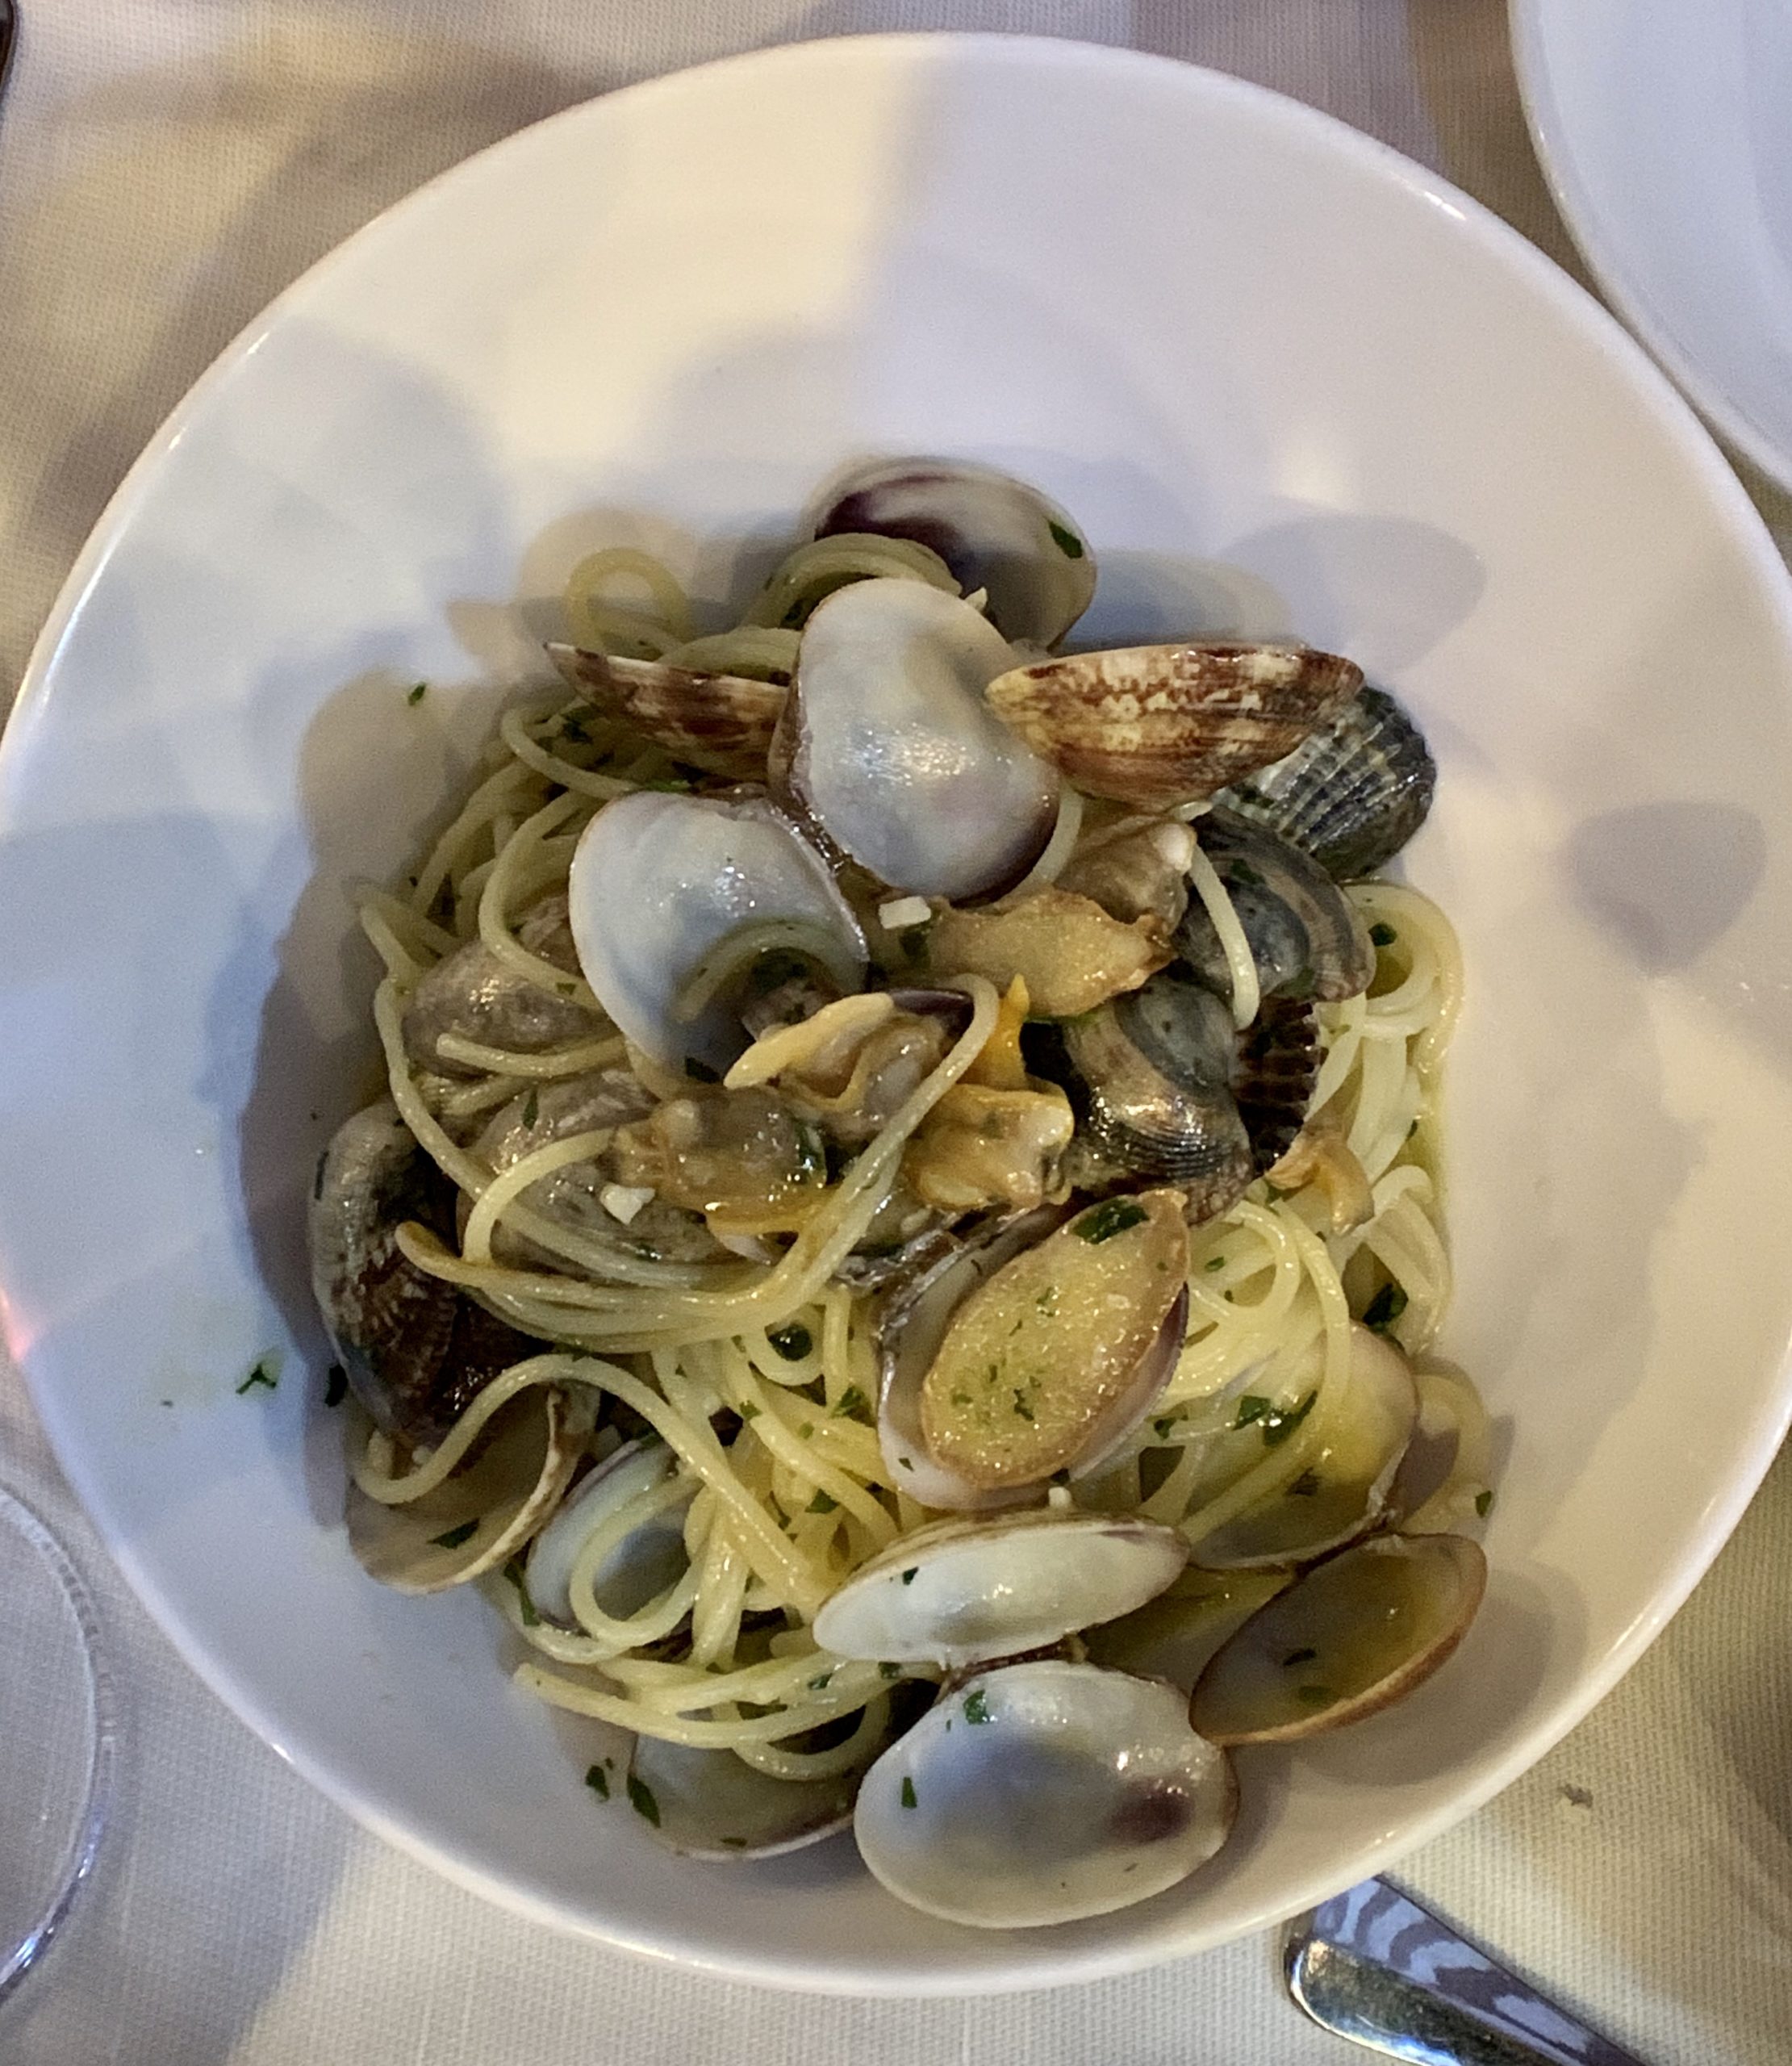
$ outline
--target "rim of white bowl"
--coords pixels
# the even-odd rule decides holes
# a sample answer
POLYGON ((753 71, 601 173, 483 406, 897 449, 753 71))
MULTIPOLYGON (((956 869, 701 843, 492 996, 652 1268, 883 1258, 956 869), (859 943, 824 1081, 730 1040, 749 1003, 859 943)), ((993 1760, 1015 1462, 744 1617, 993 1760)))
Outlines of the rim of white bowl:
POLYGON ((1623 324, 1628 327, 1707 424, 1769 480, 1792 493, 1792 450, 1764 428, 1710 375, 1685 347, 1672 323, 1661 313, 1607 234, 1605 221, 1560 116, 1543 48, 1546 36, 1543 17, 1552 0, 1508 0, 1508 15, 1515 74, 1531 139, 1547 184, 1574 245, 1623 324))
MULTIPOLYGON (((1616 318, 1520 232, 1441 176, 1338 119, 1265 86, 1156 54, 1052 38, 984 33, 914 31, 827 38, 740 53, 628 86, 533 123, 445 170, 375 216, 301 274, 227 345, 171 412, 120 481, 76 559, 34 646, 0 751, 0 776, 29 748, 59 647, 164 458, 190 421, 322 274, 392 234, 422 203, 541 128, 591 120, 612 100, 671 99, 721 73, 835 62, 921 51, 1009 63, 1184 80, 1192 94, 1230 101, 1292 136, 1308 137, 1451 215, 1569 327, 1596 347, 1688 465, 1757 581, 1792 659, 1792 575, 1734 470, 1685 399, 1616 318)), ((474 1864, 393 1819, 351 1775, 296 1746, 230 1662, 190 1636, 178 1608, 111 1522, 103 1492, 62 1427, 52 1387, 40 1387, 21 1355, 27 1385, 61 1463, 122 1573, 190 1667, 276 1754, 365 1827, 464 1888, 555 1929, 716 1977, 821 1994, 888 1997, 987 1995, 1112 1978, 1208 1949, 1308 1909, 1453 1827, 1529 1769, 1610 1692, 1678 1609, 1739 1522, 1792 1424, 1792 1363, 1786 1363, 1742 1447, 1743 1465, 1688 1543, 1673 1577, 1589 1672, 1511 1751, 1437 1808, 1219 1926, 1192 1929, 1183 1942, 1114 1943, 1063 1953, 1058 1969, 1042 1979, 1036 1961, 940 1964, 903 1976, 838 1959, 820 1968, 801 1956, 733 1955, 594 1918, 491 1867, 474 1864)))

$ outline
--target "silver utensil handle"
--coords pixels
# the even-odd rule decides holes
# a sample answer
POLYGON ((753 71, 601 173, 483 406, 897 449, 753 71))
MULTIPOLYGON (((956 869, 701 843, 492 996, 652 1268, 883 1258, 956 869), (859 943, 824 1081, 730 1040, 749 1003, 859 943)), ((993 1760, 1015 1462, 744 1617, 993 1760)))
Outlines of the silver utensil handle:
POLYGON ((1643 2066, 1635 2057, 1571 2017, 1461 1937, 1426 1909, 1385 1881, 1372 1878, 1291 1924, 1285 1948, 1285 1974, 1291 1995, 1310 2017, 1337 2035, 1413 2066, 1643 2066))

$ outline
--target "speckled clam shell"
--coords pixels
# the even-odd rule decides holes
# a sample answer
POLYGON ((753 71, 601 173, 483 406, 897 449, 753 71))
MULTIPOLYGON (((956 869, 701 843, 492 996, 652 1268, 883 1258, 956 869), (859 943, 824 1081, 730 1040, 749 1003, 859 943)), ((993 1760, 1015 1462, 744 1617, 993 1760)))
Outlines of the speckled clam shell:
POLYGON ((1213 793, 1285 757, 1361 686, 1362 671, 1347 659, 1299 646, 1192 642, 1067 655, 1012 670, 992 680, 986 692, 990 708, 1080 790, 1146 809, 1160 809, 1213 793))
POLYGON ((563 677, 604 714, 624 718, 682 763, 733 780, 763 780, 774 730, 788 695, 787 684, 723 673, 708 673, 656 662, 603 655, 564 644, 549 643, 545 650, 563 677))
POLYGON ((1335 880, 1347 881, 1371 873, 1397 853, 1424 822, 1434 797, 1437 768, 1422 735, 1391 695, 1367 684, 1286 757, 1222 792, 1217 800, 1305 849, 1335 880))

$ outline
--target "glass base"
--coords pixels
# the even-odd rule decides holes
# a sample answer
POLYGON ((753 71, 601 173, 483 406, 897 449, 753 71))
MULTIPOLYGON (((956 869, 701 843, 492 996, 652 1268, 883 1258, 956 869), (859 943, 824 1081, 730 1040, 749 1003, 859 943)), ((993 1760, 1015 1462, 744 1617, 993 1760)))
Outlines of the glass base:
POLYGON ((92 1870, 110 1808, 115 1750, 115 1704, 90 1595, 60 1543, 29 1506, 0 1487, 0 1999, 3 1999, 44 1952, 92 1870))

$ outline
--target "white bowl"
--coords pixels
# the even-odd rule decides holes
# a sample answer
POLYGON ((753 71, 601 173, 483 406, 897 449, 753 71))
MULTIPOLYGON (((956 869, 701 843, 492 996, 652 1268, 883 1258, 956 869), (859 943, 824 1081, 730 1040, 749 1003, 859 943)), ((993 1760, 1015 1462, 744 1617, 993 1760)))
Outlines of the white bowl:
POLYGON ((1743 1508, 1786 1423, 1792 1294, 1792 617, 1785 572, 1705 433, 1619 329, 1525 244, 1429 174, 1295 104, 1172 63, 1054 42, 896 37, 783 49, 638 87, 523 133, 411 199, 299 283, 197 387, 119 493, 47 629, 0 763, 1 1267, 10 1335, 63 1462, 130 1577, 200 1674, 283 1754, 356 1815, 463 1883, 553 1923, 721 1972, 832 1990, 956 1993, 1087 1977, 1199 1949, 1314 1901, 1447 1825, 1523 1770, 1614 1681, 1687 1592, 1743 1508), (1138 1909, 1055 1932, 969 1934, 900 1909, 838 1844, 754 1867, 679 1862, 590 1793, 553 1717, 508 1685, 496 1618, 472 1596, 403 1599, 363 1579, 342 1541, 340 1462, 303 1278, 301 1200, 315 1148, 368 1087, 370 959, 353 940, 345 881, 399 865, 487 724, 573 556, 596 538, 643 540, 721 600, 765 563, 811 488, 843 459, 871 451, 955 451, 1008 465, 1075 511, 1103 558, 1095 634, 1285 627, 1355 655, 1419 712, 1443 766, 1439 808, 1409 863, 1461 928, 1470 992, 1449 1094, 1460 1298, 1447 1336, 1506 1431, 1487 1606, 1459 1657, 1410 1704, 1303 1751, 1246 1754, 1239 1837, 1215 1867, 1138 1909), (278 1391, 236 1389, 265 1350, 285 1356, 278 1391))
POLYGON ((1589 265, 1617 308, 1719 433, 1756 465, 1792 491, 1792 147, 1787 141, 1787 108, 1792 102, 1792 12, 1776 0, 1510 0, 1514 52, 1531 131, 1556 199, 1589 265))

